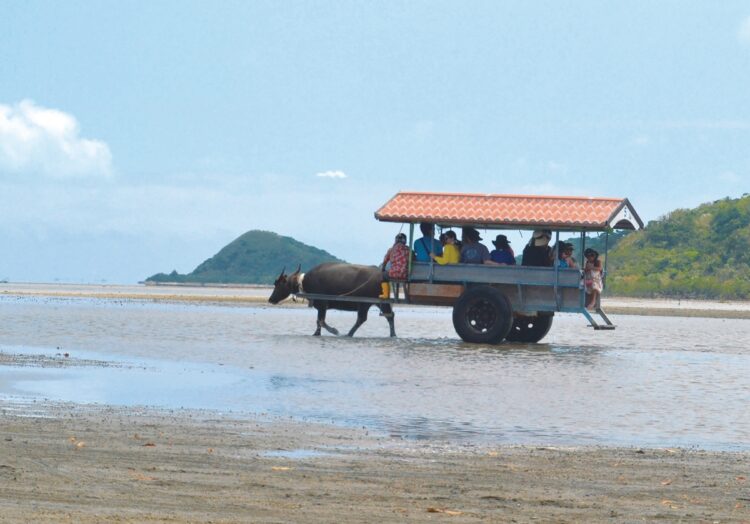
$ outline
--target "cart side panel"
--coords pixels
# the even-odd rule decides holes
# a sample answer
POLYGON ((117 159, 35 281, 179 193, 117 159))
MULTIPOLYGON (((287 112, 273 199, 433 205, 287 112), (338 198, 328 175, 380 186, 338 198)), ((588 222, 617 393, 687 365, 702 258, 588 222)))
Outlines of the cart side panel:
POLYGON ((410 277, 409 292, 409 302, 421 305, 452 305, 463 292, 467 285, 491 285, 501 290, 511 302, 514 311, 522 312, 549 311, 578 311, 581 307, 581 272, 576 269, 558 269, 542 267, 473 265, 468 264, 446 265, 442 266, 423 263, 415 263, 410 277))
POLYGON ((475 264, 457 264, 443 265, 414 262, 410 276, 410 281, 427 281, 439 283, 506 284, 520 284, 548 286, 571 287, 579 287, 581 278, 579 269, 557 269, 546 267, 518 266, 499 266, 475 264))
POLYGON ((465 288, 463 285, 455 284, 443 284, 415 283, 413 282, 409 284, 407 297, 409 302, 413 304, 420 305, 452 306, 461 295, 465 288))
MULTIPOLYGON (((531 314, 537 311, 579 311, 581 307, 581 294, 578 288, 558 288, 558 296, 556 300, 554 288, 542 286, 498 284, 490 284, 504 293, 511 303, 514 312, 531 314)), ((452 306, 458 299, 466 288, 462 285, 448 284, 412 283, 409 286, 407 297, 409 303, 417 305, 452 306)))

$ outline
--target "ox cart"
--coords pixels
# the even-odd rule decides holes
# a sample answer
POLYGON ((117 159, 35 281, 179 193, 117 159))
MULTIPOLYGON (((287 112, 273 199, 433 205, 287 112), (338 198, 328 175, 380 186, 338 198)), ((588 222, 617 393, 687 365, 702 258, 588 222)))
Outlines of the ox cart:
MULTIPOLYGON (((581 313, 595 330, 614 329, 614 325, 603 310, 598 296, 593 307, 587 309, 583 270, 560 267, 556 262, 551 268, 516 265, 457 264, 441 265, 434 262, 419 262, 410 260, 407 278, 393 286, 395 293, 392 298, 348 297, 300 293, 301 297, 313 300, 341 300, 379 305, 399 303, 452 307, 454 329, 465 342, 494 344, 506 340, 513 342, 538 342, 549 332, 555 312, 581 313), (399 287, 403 289, 403 298, 399 296, 399 287)), ((550 230, 554 235, 554 260, 558 260, 561 233, 580 234, 582 253, 585 247, 587 233, 605 233, 603 280, 606 281, 606 256, 609 232, 616 229, 636 230, 642 228, 643 224, 628 199, 447 193, 399 192, 375 213, 376 220, 404 224, 409 226, 408 246, 415 247, 415 224, 430 223, 441 229, 468 227, 485 230, 550 230)))

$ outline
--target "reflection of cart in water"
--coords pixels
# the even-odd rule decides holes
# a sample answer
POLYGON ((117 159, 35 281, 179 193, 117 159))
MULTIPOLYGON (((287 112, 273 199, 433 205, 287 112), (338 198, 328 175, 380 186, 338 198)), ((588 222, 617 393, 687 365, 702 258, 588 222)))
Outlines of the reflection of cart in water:
MULTIPOLYGON (((591 311, 587 310, 582 270, 556 267, 502 266, 475 264, 440 265, 433 262, 411 262, 407 279, 400 284, 404 291, 404 298, 382 299, 352 297, 346 298, 321 295, 301 295, 313 299, 332 299, 374 303, 389 302, 453 307, 453 326, 464 341, 478 343, 498 343, 504 340, 523 342, 538 342, 548 333, 555 312, 582 313, 594 329, 611 329, 615 327, 602 309, 599 299, 591 311)), ((400 192, 377 211, 374 216, 381 221, 409 224, 409 246, 415 246, 414 225, 425 222, 434 224, 440 228, 469 226, 486 230, 525 230, 548 229, 554 232, 556 250, 559 245, 560 232, 581 233, 581 252, 585 248, 586 232, 605 232, 604 273, 606 278, 606 256, 608 232, 613 229, 640 229, 643 225, 628 199, 440 193, 400 192)))
MULTIPOLYGON (((536 342, 546 335, 551 325, 554 312, 578 312, 583 314, 595 329, 614 329, 613 324, 602 309, 599 300, 592 311, 587 310, 581 270, 555 267, 499 266, 464 264, 445 265, 415 262, 411 266, 408 279, 403 285, 406 303, 452 306, 454 327, 461 338, 470 342, 496 343, 505 339, 513 341, 536 342)), ((414 244, 414 224, 429 222, 442 227, 471 226, 482 229, 549 229, 555 232, 555 246, 559 246, 559 232, 578 232, 585 248, 586 232, 604 232, 606 239, 610 229, 639 229, 643 224, 627 199, 609 199, 597 198, 400 192, 375 213, 377 220, 410 224, 410 245, 414 244)), ((606 247, 604 260, 606 276, 606 247)))

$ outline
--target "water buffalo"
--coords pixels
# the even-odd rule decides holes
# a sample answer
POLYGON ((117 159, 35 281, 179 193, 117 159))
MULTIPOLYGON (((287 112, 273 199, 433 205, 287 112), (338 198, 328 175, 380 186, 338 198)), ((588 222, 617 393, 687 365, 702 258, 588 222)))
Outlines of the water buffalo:
MULTIPOLYGON (((304 273, 300 273, 300 269, 289 275, 284 275, 284 269, 274 283, 274 289, 269 299, 269 303, 276 304, 291 294, 302 293, 319 294, 352 297, 364 297, 377 298, 381 292, 382 273, 377 267, 340 263, 323 263, 304 273)), ((367 319, 368 311, 373 304, 342 301, 313 299, 310 305, 318 310, 316 336, 320 336, 322 327, 336 335, 340 334, 336 329, 326 324, 325 320, 327 309, 357 311, 357 321, 347 334, 352 337, 356 331, 367 319)), ((376 304, 389 323, 391 337, 396 336, 394 325, 394 313, 389 303, 376 304)))

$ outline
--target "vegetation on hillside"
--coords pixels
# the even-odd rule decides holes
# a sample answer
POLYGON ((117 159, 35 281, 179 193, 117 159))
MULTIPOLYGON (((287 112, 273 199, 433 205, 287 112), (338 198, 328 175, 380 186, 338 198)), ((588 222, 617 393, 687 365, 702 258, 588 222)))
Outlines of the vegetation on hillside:
POLYGON ((206 283, 272 284, 284 266, 288 272, 294 271, 301 264, 303 272, 323 262, 340 261, 339 259, 323 250, 304 244, 292 238, 281 236, 272 232, 253 230, 244 234, 223 248, 215 255, 197 266, 193 272, 183 275, 174 271, 170 274, 160 273, 146 279, 151 282, 206 283))
POLYGON ((650 222, 644 230, 628 235, 610 252, 607 283, 609 294, 632 296, 664 296, 700 298, 750 299, 750 194, 738 199, 725 199, 702 205, 692 210, 680 209, 672 212, 658 220, 650 222))
MULTIPOLYGON (((616 230, 608 232, 610 234, 601 233, 594 236, 587 236, 585 243, 585 248, 592 248, 602 255, 607 251, 611 251, 627 236, 633 232, 629 230, 616 230)), ((564 241, 573 245, 574 251, 574 256, 580 264, 584 258, 580 235, 564 239, 564 241)))

